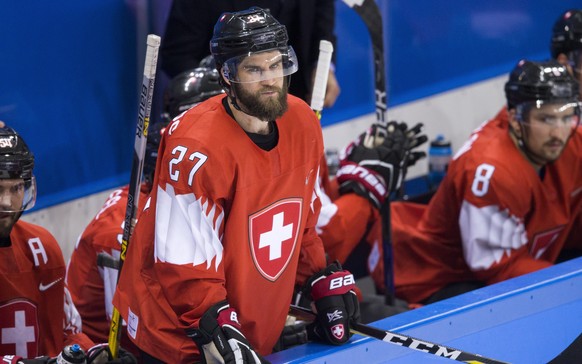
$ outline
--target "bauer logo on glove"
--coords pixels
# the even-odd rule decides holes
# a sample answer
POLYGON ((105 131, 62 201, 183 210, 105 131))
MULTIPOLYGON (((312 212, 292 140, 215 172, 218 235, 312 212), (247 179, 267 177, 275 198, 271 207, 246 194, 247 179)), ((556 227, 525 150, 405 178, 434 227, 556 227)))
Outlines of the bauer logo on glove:
POLYGON ((410 150, 426 142, 427 137, 420 134, 423 124, 418 124, 410 130, 405 123, 399 123, 392 121, 387 124, 384 133, 377 133, 379 126, 375 125, 360 136, 346 148, 340 157, 340 168, 336 175, 340 188, 340 193, 343 194, 352 192, 369 199, 375 207, 379 208, 392 191, 397 190, 401 185, 405 175, 407 167, 414 164, 426 154, 422 152, 414 152, 410 150))
POLYGON ((340 345, 346 343, 350 337, 350 322, 359 321, 359 304, 354 290, 355 286, 355 281, 353 276, 349 271, 343 270, 339 262, 335 262, 320 272, 311 277, 307 282, 303 290, 305 293, 310 295, 314 302, 317 313, 317 320, 307 328, 309 337, 316 340, 323 341, 335 345, 340 345))

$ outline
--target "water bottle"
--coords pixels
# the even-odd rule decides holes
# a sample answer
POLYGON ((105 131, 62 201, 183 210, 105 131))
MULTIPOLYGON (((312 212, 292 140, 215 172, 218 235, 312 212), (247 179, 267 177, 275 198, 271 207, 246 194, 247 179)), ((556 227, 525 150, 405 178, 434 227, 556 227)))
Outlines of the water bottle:
POLYGON ((81 347, 77 344, 76 344, 66 346, 58 356, 56 360, 56 364, 87 364, 85 353, 81 347))
POLYGON ((431 142, 428 155, 429 167, 429 172, 428 177, 432 188, 435 189, 441 182, 445 175, 452 156, 451 142, 445 139, 444 135, 440 134, 431 142))

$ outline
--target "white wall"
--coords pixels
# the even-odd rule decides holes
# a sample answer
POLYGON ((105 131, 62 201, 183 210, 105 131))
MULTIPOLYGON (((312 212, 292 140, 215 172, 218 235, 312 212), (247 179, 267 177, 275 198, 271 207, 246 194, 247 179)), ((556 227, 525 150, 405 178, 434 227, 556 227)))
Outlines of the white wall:
MULTIPOLYGON (((425 125, 424 131, 431 141, 438 134, 444 134, 452 143, 453 152, 460 148, 472 131, 483 122, 493 117, 505 103, 504 92, 504 85, 507 79, 507 74, 483 82, 388 109, 388 120, 404 121, 411 127, 420 121, 425 125)), ((326 148, 336 148, 341 149, 370 126, 375 120, 375 114, 370 114, 349 121, 324 128, 323 133, 326 148)), ((407 172, 408 179, 428 173, 427 159, 423 159, 407 172)), ((419 150, 427 151, 429 143, 425 143, 419 150)))
POLYGON ((100 210, 108 196, 114 189, 85 197, 23 215, 22 220, 42 226, 49 230, 55 237, 61 246, 65 260, 67 263, 76 244, 78 238, 86 226, 100 210))
MULTIPOLYGON (((484 121, 494 116, 504 103, 503 86, 508 76, 504 75, 490 80, 389 109, 388 114, 390 120, 406 121, 411 127, 421 121, 425 126, 424 132, 432 139, 440 132, 452 141, 452 146, 454 151, 459 148, 469 135, 471 131, 484 121)), ((103 192, 24 215, 21 219, 43 226, 54 234, 62 249, 67 262, 78 238, 84 228, 99 210, 112 190, 103 192)), ((326 148, 342 148, 374 122, 374 114, 370 114, 348 121, 324 128, 323 132, 326 148)), ((408 172, 408 177, 412 178, 425 174, 428 168, 426 160, 422 160, 408 172)), ((428 143, 423 146, 425 152, 428 148, 428 143)))

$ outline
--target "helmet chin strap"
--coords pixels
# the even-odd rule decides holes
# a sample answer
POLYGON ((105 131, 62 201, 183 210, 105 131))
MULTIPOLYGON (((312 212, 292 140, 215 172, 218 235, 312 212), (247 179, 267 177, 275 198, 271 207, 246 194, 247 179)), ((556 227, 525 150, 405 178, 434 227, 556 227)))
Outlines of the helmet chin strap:
POLYGON ((231 103, 235 109, 245 114, 256 118, 256 116, 249 113, 241 108, 237 101, 236 94, 234 90, 232 89, 230 89, 228 95, 229 98, 231 103))
POLYGON ((236 93, 232 84, 232 83, 225 82, 224 77, 228 77, 228 73, 223 69, 221 69, 222 73, 222 77, 219 80, 226 92, 228 98, 235 109, 250 116, 255 117, 257 117, 247 112, 240 107, 237 101, 236 93))

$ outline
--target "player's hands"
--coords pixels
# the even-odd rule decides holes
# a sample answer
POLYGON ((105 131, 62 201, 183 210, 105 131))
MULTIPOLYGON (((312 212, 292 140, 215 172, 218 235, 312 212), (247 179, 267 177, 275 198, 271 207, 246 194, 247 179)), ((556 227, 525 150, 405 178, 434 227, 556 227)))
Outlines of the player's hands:
POLYGON ((426 152, 422 151, 414 151, 414 149, 427 142, 428 138, 425 134, 421 134, 424 126, 425 125, 421 123, 417 123, 415 126, 409 129, 405 130, 405 134, 409 141, 409 145, 408 146, 409 150, 408 157, 406 163, 406 167, 413 166, 419 160, 426 157, 426 152))
POLYGON ((419 160, 427 156, 424 151, 414 151, 413 149, 417 148, 428 141, 428 137, 422 133, 424 124, 418 122, 413 128, 408 128, 407 124, 403 122, 390 121, 385 127, 375 124, 359 137, 358 141, 365 146, 369 148, 374 148, 379 146, 385 144, 386 140, 396 137, 401 133, 403 133, 407 140, 405 152, 406 156, 405 167, 409 167, 413 165, 419 160))
POLYGON ((273 353, 274 352, 285 350, 294 346, 303 344, 308 342, 308 337, 306 329, 306 324, 302 322, 293 322, 293 323, 285 325, 281 334, 278 340, 273 349, 273 353))
POLYGON ((186 334, 193 339, 207 362, 223 362, 226 364, 259 364, 270 363, 255 352, 242 332, 236 311, 230 307, 226 300, 211 306, 206 313, 204 313, 199 322, 199 328, 186 330, 186 334))
POLYGON ((362 134, 343 151, 340 162, 340 168, 336 174, 340 189, 340 193, 354 192, 369 199, 379 209, 391 192, 399 188, 402 183, 408 167, 413 165, 420 159, 426 156, 425 152, 411 150, 425 143, 428 139, 422 132, 423 124, 419 123, 412 128, 408 129, 407 125, 403 122, 390 121, 386 127, 375 125, 362 134))
POLYGON ((354 192, 369 199, 379 209, 389 194, 400 186, 410 148, 410 140, 406 133, 406 124, 402 123, 390 122, 386 129, 379 130, 378 127, 372 127, 362 134, 344 150, 340 156, 340 168, 336 174, 340 189, 340 193, 354 192))
POLYGON ((375 124, 367 130, 364 134, 360 135, 359 141, 367 147, 372 148, 377 147, 383 144, 386 139, 391 137, 391 133, 397 130, 399 130, 403 132, 408 141, 407 150, 408 157, 405 165, 409 167, 415 164, 419 160, 426 157, 426 153, 422 151, 412 151, 429 140, 426 134, 422 134, 424 124, 418 122, 414 127, 410 128, 403 122, 390 121, 385 127, 375 124))
POLYGON ((88 350, 87 355, 87 364, 137 364, 137 360, 134 355, 120 347, 118 350, 118 357, 114 360, 112 356, 109 347, 107 343, 101 343, 103 344, 98 344, 88 350))
POLYGON ((309 279, 306 284, 305 291, 309 290, 317 316, 317 320, 307 328, 310 339, 314 339, 322 341, 335 345, 340 345, 346 343, 351 336, 350 329, 350 324, 359 320, 360 313, 358 300, 355 291, 355 281, 353 276, 348 270, 343 270, 339 262, 335 262, 309 279))

